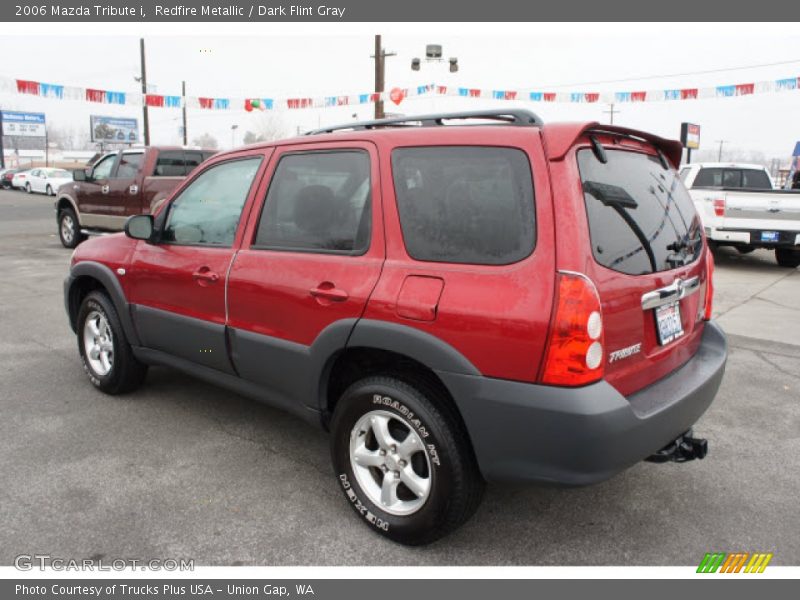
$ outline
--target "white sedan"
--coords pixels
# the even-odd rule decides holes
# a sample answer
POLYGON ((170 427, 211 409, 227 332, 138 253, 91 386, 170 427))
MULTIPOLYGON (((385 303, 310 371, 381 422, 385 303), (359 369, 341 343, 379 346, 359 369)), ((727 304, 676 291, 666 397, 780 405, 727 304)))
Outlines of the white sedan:
POLYGON ((11 185, 12 189, 24 189, 27 182, 28 177, 30 174, 31 170, 21 170, 16 172, 13 176, 11 180, 11 185))
MULTIPOLYGON (((50 196, 54 195, 60 186, 73 181, 73 177, 71 172, 63 169, 49 168, 41 168, 28 171, 24 180, 22 187, 29 193, 37 192, 46 194, 50 196)), ((17 188, 16 182, 11 183, 17 188)))

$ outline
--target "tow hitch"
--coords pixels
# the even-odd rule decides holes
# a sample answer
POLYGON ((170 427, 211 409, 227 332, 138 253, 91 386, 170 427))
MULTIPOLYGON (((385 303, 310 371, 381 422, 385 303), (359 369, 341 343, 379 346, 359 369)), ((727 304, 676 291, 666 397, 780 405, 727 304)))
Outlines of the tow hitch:
POLYGON ((703 438, 698 438, 692 437, 692 430, 689 430, 668 444, 663 448, 654 454, 644 460, 655 463, 676 462, 684 462, 696 459, 702 459, 707 455, 708 449, 708 441, 703 438))

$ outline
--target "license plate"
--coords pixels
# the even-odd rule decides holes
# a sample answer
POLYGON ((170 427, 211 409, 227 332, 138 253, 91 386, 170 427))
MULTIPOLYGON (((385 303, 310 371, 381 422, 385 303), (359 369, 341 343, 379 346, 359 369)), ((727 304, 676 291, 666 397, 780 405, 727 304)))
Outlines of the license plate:
POLYGON ((676 302, 655 308, 656 326, 660 345, 665 345, 683 336, 684 332, 682 324, 679 303, 676 302))
POLYGON ((761 242, 779 242, 779 232, 775 231, 761 231, 761 242))

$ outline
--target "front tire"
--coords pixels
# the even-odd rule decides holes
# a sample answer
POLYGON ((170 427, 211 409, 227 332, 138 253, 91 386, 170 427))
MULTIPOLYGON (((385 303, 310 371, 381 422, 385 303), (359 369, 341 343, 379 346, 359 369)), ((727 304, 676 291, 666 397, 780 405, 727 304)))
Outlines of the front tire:
POLYGON ((104 292, 94 291, 87 295, 81 304, 77 319, 77 334, 79 353, 86 373, 90 381, 95 387, 108 394, 116 395, 132 391, 140 386, 146 376, 147 366, 139 362, 134 355, 112 302, 104 292))
POLYGON ((53 196, 55 195, 51 185, 48 184, 46 187, 46 195, 49 196, 53 196))
POLYGON ((421 381, 405 381, 393 376, 373 376, 354 383, 343 394, 336 407, 332 423, 331 453, 334 466, 340 484, 351 506, 372 529, 393 540, 407 545, 418 545, 430 543, 456 529, 470 518, 480 503, 484 486, 463 427, 441 392, 421 381))
POLYGON ((776 260, 779 266, 787 268, 797 268, 800 264, 800 250, 789 248, 776 248, 775 252, 776 254, 776 260))
POLYGON ((59 237, 63 246, 70 249, 75 248, 85 238, 80 232, 78 220, 73 208, 64 208, 59 213, 58 223, 59 237))

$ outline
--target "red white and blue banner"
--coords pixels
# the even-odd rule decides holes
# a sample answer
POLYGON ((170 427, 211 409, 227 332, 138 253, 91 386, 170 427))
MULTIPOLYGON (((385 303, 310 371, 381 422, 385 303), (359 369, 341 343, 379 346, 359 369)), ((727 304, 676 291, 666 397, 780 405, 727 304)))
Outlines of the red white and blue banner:
POLYGON ((159 108, 184 108, 207 110, 243 110, 248 112, 270 110, 291 110, 367 104, 380 100, 398 105, 405 99, 431 95, 539 103, 624 103, 681 101, 733 97, 789 91, 800 89, 800 77, 718 86, 611 92, 570 92, 529 89, 520 90, 471 88, 431 84, 402 88, 396 87, 381 93, 370 92, 346 95, 328 95, 316 97, 292 97, 278 98, 259 95, 247 98, 202 97, 137 93, 78 87, 28 80, 16 79, 0 76, 0 93, 12 93, 38 96, 58 100, 82 101, 89 103, 110 104, 159 108))

